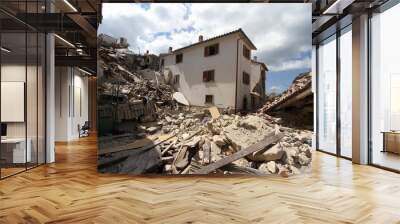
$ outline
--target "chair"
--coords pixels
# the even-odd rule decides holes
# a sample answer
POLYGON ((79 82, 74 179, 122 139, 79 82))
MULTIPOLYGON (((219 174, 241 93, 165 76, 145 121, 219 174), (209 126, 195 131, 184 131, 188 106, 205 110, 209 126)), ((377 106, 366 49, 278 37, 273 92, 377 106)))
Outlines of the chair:
POLYGON ((89 121, 85 121, 84 125, 81 128, 79 124, 78 126, 79 138, 84 137, 90 136, 89 135, 90 124, 89 121))

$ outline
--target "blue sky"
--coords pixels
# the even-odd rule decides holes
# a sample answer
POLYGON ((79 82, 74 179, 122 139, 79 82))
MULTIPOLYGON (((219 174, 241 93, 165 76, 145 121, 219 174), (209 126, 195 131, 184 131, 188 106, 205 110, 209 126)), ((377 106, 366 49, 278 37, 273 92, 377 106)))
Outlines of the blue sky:
POLYGON ((267 77, 266 84, 267 93, 269 93, 274 92, 279 93, 287 89, 292 83, 295 77, 301 73, 308 72, 311 70, 307 69, 295 69, 293 70, 284 71, 278 72, 269 72, 267 77))
POLYGON ((134 3, 114 3, 110 4, 103 4, 103 21, 99 29, 99 33, 105 33, 117 37, 127 37, 131 50, 144 52, 148 50, 152 53, 157 54, 166 52, 170 46, 176 49, 196 42, 199 35, 203 35, 205 39, 241 28, 242 28, 256 46, 257 50, 251 54, 257 56, 258 60, 267 64, 270 71, 267 78, 267 90, 269 91, 273 88, 284 90, 290 85, 294 77, 305 71, 310 71, 311 39, 311 4, 301 4, 229 3, 189 4, 178 3, 174 4, 146 3, 142 4, 134 3))

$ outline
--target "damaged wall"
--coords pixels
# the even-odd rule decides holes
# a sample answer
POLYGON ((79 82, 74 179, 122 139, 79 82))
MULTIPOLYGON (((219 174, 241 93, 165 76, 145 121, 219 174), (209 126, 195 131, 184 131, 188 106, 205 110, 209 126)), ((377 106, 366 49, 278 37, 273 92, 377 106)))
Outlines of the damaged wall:
POLYGON ((191 105, 200 106, 205 106, 205 95, 214 95, 214 105, 221 108, 228 107, 234 108, 235 102, 234 97, 235 93, 236 57, 236 43, 237 35, 232 35, 221 39, 215 40, 186 49, 182 50, 183 56, 183 62, 176 64, 175 61, 175 53, 164 57, 164 68, 171 70, 173 75, 180 75, 180 82, 175 86, 177 90, 183 93, 190 103, 191 105), (215 44, 219 42, 219 53, 216 55, 204 57, 204 47, 215 44), (209 70, 215 70, 214 77, 215 81, 207 82, 203 82, 203 72, 209 70))
POLYGON ((261 63, 256 61, 256 57, 254 62, 253 60, 252 62, 251 69, 250 90, 259 94, 259 96, 253 95, 250 97, 254 99, 251 99, 252 109, 257 109, 262 106, 265 102, 266 98, 265 88, 266 84, 266 78, 267 72, 261 64, 261 63))
POLYGON ((245 84, 243 81, 243 76, 244 76, 243 72, 245 72, 250 75, 250 80, 251 80, 252 77, 251 70, 252 72, 251 63, 251 54, 249 59, 243 56, 243 49, 245 45, 247 49, 251 49, 252 48, 241 39, 239 40, 238 59, 238 70, 237 89, 238 87, 237 94, 237 104, 236 109, 239 110, 249 110, 250 108, 251 103, 250 91, 251 93, 250 87, 251 81, 250 82, 250 84, 245 84))

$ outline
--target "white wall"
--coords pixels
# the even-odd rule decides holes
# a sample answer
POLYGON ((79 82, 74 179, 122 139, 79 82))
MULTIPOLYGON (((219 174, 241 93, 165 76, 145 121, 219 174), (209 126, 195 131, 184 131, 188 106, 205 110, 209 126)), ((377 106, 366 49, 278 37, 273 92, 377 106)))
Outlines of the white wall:
MULTIPOLYGON (((259 84, 263 85, 262 80, 261 73, 263 69, 263 68, 260 64, 252 62, 251 66, 250 81, 250 90, 253 91, 257 84, 259 84)), ((257 107, 261 106, 262 100, 264 96, 265 98, 265 91, 263 94, 261 91, 260 96, 260 97, 255 96, 255 105, 253 106, 257 107)), ((251 109, 255 109, 257 108, 253 108, 251 109)))
POLYGON ((251 90, 249 85, 243 83, 243 72, 244 72, 248 73, 251 77, 251 64, 252 64, 251 60, 252 55, 250 55, 250 59, 248 59, 243 56, 243 48, 245 45, 248 49, 252 48, 248 45, 242 40, 240 40, 239 43, 239 47, 238 56, 239 54, 238 63, 238 87, 237 104, 237 108, 240 110, 244 108, 244 98, 248 99, 247 100, 247 104, 246 108, 250 110, 251 102, 251 98, 250 94, 251 90))
POLYGON ((67 67, 56 67, 55 69, 56 77, 55 75, 56 80, 55 84, 56 88, 55 95, 55 138, 56 141, 68 141, 68 133, 70 132, 69 127, 68 121, 69 113, 69 95, 70 73, 70 69, 67 67))
MULTIPOLYGON (((222 108, 229 107, 233 108, 235 104, 235 98, 236 64, 236 56, 238 35, 231 35, 224 38, 204 43, 197 46, 182 50, 183 56, 183 62, 175 65, 175 54, 169 55, 164 57, 164 68, 167 68, 171 70, 173 75, 180 74, 180 83, 176 86, 177 90, 182 92, 191 104, 197 106, 205 106, 205 95, 214 95, 214 104, 218 107, 222 108), (204 47, 205 47, 219 42, 219 54, 212 56, 204 57, 204 47), (203 71, 211 70, 215 69, 215 82, 203 82, 203 71)), ((239 69, 239 79, 241 82, 241 73, 239 69)), ((240 49, 238 54, 242 55, 240 49)), ((250 68, 248 72, 250 73, 250 68)))
POLYGON ((257 85, 261 78, 261 73, 262 67, 261 65, 256 63, 252 63, 251 67, 250 80, 250 89, 253 90, 256 85, 257 85))
MULTIPOLYGON (((36 131, 36 121, 37 117, 36 112, 37 102, 36 95, 36 80, 32 80, 31 75, 36 75, 36 66, 28 66, 16 64, 5 64, 1 66, 1 76, 2 74, 1 81, 4 82, 22 82, 26 83, 25 76, 28 71, 28 79, 27 98, 27 107, 28 105, 27 111, 28 127, 28 131, 30 131, 31 127, 36 131), (31 88, 33 85, 35 88, 31 88)), ((25 127, 26 122, 8 122, 7 129, 7 133, 9 137, 25 137, 25 127)), ((0 108, 3 110, 8 110, 8 108, 0 108)), ((28 135, 29 138, 29 132, 28 135)))
MULTIPOLYGON (((44 76, 41 66, 20 64, 16 63, 10 64, 4 63, 1 67, 2 82, 23 82, 26 86, 26 107, 23 101, 22 108, 18 108, 20 113, 26 114, 27 118, 20 122, 7 122, 7 137, 12 138, 25 138, 25 134, 29 140, 30 139, 30 144, 32 160, 34 163, 38 157, 39 159, 38 163, 44 163, 44 133, 45 135, 44 126, 45 122, 43 113, 44 107, 44 97, 43 80, 44 76), (38 152, 40 156, 36 156, 38 152)), ((12 108, 2 107, 1 110, 8 113, 13 113, 12 108)), ((24 89, 22 89, 20 93, 20 94, 24 94, 24 89)), ((2 98, 8 96, 2 94, 2 98)))
POLYGON ((74 84, 74 93, 73 91, 74 97, 73 95, 74 103, 74 109, 73 107, 74 112, 72 115, 71 125, 72 129, 71 132, 72 138, 79 138, 78 125, 82 126, 85 122, 86 121, 88 121, 88 105, 89 107, 88 98, 88 78, 80 75, 83 73, 80 73, 76 74, 76 70, 75 69, 74 81, 73 86, 74 84), (81 108, 79 108, 79 103, 80 105, 81 108), (77 101, 81 101, 80 103, 77 101), (80 91, 80 93, 77 92, 80 91))
POLYGON ((56 141, 68 141, 79 138, 78 125, 83 125, 85 121, 88 121, 88 78, 83 76, 83 74, 77 69, 69 67, 56 67, 56 76, 55 107, 55 123, 56 127, 55 138, 56 141), (81 105, 82 112, 80 114, 79 105, 81 105), (81 101, 79 104, 79 98, 81 101))

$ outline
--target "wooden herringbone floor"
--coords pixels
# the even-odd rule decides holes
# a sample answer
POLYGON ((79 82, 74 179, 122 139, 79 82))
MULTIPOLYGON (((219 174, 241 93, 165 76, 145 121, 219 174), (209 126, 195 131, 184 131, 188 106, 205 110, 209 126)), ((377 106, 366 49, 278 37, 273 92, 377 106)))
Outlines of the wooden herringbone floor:
POLYGON ((57 145, 57 163, 40 167, 10 178, 0 181, 0 223, 174 223, 336 223, 400 223, 400 175, 367 166, 353 165, 348 161, 320 153, 315 153, 312 170, 308 173, 290 178, 272 177, 193 177, 189 178, 165 177, 133 177, 109 175, 101 175, 96 172, 96 150, 95 138, 91 137, 77 142, 57 145))

